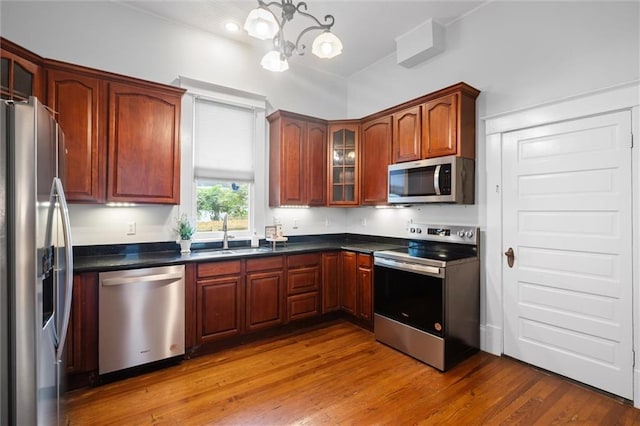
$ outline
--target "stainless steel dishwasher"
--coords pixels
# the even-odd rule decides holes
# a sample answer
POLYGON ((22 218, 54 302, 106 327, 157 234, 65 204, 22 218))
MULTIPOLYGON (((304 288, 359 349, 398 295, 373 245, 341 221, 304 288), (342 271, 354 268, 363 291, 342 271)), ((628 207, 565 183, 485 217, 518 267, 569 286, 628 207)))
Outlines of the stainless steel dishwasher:
POLYGON ((184 265, 118 271, 99 273, 99 375, 185 354, 185 345, 184 265))

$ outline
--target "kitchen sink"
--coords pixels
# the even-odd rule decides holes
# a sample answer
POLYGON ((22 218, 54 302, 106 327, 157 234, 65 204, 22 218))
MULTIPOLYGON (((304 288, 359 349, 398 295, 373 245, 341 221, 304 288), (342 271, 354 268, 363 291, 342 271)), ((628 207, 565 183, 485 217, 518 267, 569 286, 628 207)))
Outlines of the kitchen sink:
POLYGON ((216 256, 239 255, 248 255, 262 253, 270 252, 272 249, 265 247, 259 247, 257 248, 240 248, 236 249, 216 250, 208 253, 211 255, 216 256))

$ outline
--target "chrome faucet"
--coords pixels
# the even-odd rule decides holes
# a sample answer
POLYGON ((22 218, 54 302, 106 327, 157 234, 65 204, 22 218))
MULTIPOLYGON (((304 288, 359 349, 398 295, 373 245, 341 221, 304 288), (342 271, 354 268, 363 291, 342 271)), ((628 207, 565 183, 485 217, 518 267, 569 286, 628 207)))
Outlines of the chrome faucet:
POLYGON ((223 237, 223 250, 229 249, 228 244, 228 213, 223 213, 223 221, 222 225, 223 237))

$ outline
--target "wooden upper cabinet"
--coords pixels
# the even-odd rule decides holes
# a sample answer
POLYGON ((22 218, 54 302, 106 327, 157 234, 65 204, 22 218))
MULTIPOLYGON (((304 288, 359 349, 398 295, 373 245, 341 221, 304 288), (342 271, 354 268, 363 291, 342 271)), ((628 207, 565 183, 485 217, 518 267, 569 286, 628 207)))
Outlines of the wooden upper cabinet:
POLYGON ((106 83, 97 77, 84 75, 71 68, 67 70, 47 67, 48 106, 57 112, 57 120, 64 134, 64 156, 61 162, 60 172, 68 202, 94 202, 103 203, 105 199, 106 143, 106 99, 104 95, 106 83))
POLYGON ((306 169, 307 179, 307 204, 311 206, 325 206, 327 200, 326 193, 327 171, 326 165, 327 145, 327 127, 326 123, 309 122, 307 125, 307 150, 306 169))
POLYGON ((42 58, 27 50, 3 38, 0 38, 0 98, 2 99, 22 101, 27 99, 31 96, 35 96, 42 102, 44 102, 45 91, 42 65, 42 58))
POLYGON ((459 94, 454 94, 423 104, 423 121, 422 125, 423 131, 423 147, 424 157, 427 158, 451 155, 456 155, 458 150, 457 136, 458 106, 459 98, 459 94))
POLYGON ((392 116, 386 116, 371 121, 363 122, 362 127, 361 154, 360 199, 362 205, 374 205, 387 204, 388 190, 388 166, 391 162, 392 116))
POLYGON ((282 111, 277 111, 268 117, 270 124, 270 157, 269 205, 273 207, 288 205, 311 205, 322 206, 326 204, 326 138, 327 127, 326 122, 308 117, 282 111))
POLYGON ((279 205, 302 205, 306 203, 306 189, 304 181, 301 177, 304 170, 303 158, 305 157, 305 142, 306 124, 302 120, 290 119, 284 119, 282 125, 280 142, 280 188, 281 192, 279 205))
POLYGON ((422 105, 422 158, 429 158, 450 155, 467 158, 475 159, 476 119, 476 99, 480 92, 476 89, 463 83, 455 85, 436 93, 442 93, 442 95, 433 97, 422 105))
POLYGON ((179 204, 180 168, 180 119, 181 93, 163 91, 126 83, 109 83, 107 194, 107 201, 179 204))
POLYGON ((419 105, 394 113, 393 116, 393 162, 395 163, 418 160, 422 159, 421 140, 421 108, 419 105))
POLYGON ((355 206, 359 205, 360 188, 359 183, 359 171, 360 155, 359 132, 360 130, 359 121, 351 121, 347 122, 335 122, 329 125, 329 150, 328 167, 329 171, 328 180, 328 205, 339 206, 355 206))

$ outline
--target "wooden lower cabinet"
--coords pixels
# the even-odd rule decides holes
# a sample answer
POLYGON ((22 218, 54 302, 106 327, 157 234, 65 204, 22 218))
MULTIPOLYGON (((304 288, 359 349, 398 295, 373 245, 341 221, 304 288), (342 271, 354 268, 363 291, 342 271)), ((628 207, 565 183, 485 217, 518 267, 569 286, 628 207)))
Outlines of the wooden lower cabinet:
POLYGON ((340 259, 341 253, 336 251, 337 252, 327 252, 322 254, 322 314, 335 311, 340 310, 340 302, 339 291, 341 278, 340 259))
POLYGON ((357 317, 368 322, 372 322, 373 318, 373 285, 372 262, 372 256, 367 254, 359 253, 357 255, 357 288, 356 292, 357 296, 356 313, 357 317))
POLYGON ((200 344, 241 334, 243 330, 242 324, 243 304, 243 282, 241 274, 241 264, 239 260, 210 263, 198 265, 198 279, 196 285, 196 343, 200 344))
POLYGON ((357 292, 357 254, 353 252, 345 251, 341 254, 342 277, 340 291, 340 309, 352 315, 356 316, 357 292))
POLYGON ((292 255, 287 257, 287 322, 294 320, 316 316, 321 313, 320 302, 321 273, 322 255, 318 253, 309 253, 307 254, 292 255))
POLYGON ((316 316, 320 314, 320 308, 319 310, 320 303, 318 291, 307 293, 294 295, 287 298, 287 321, 291 321, 316 316))
POLYGON ((340 290, 340 308, 346 312, 370 325, 372 324, 373 316, 373 285, 372 262, 372 256, 368 254, 345 251, 341 255, 342 265, 342 280, 340 290))
POLYGON ((76 376, 97 371, 98 367, 98 274, 92 272, 74 274, 71 313, 66 340, 66 371, 69 376, 72 387, 76 376))
POLYGON ((284 264, 282 255, 264 258, 246 260, 246 267, 247 271, 246 278, 246 318, 245 323, 246 331, 254 331, 282 324, 284 317, 283 301, 284 297, 284 264))

